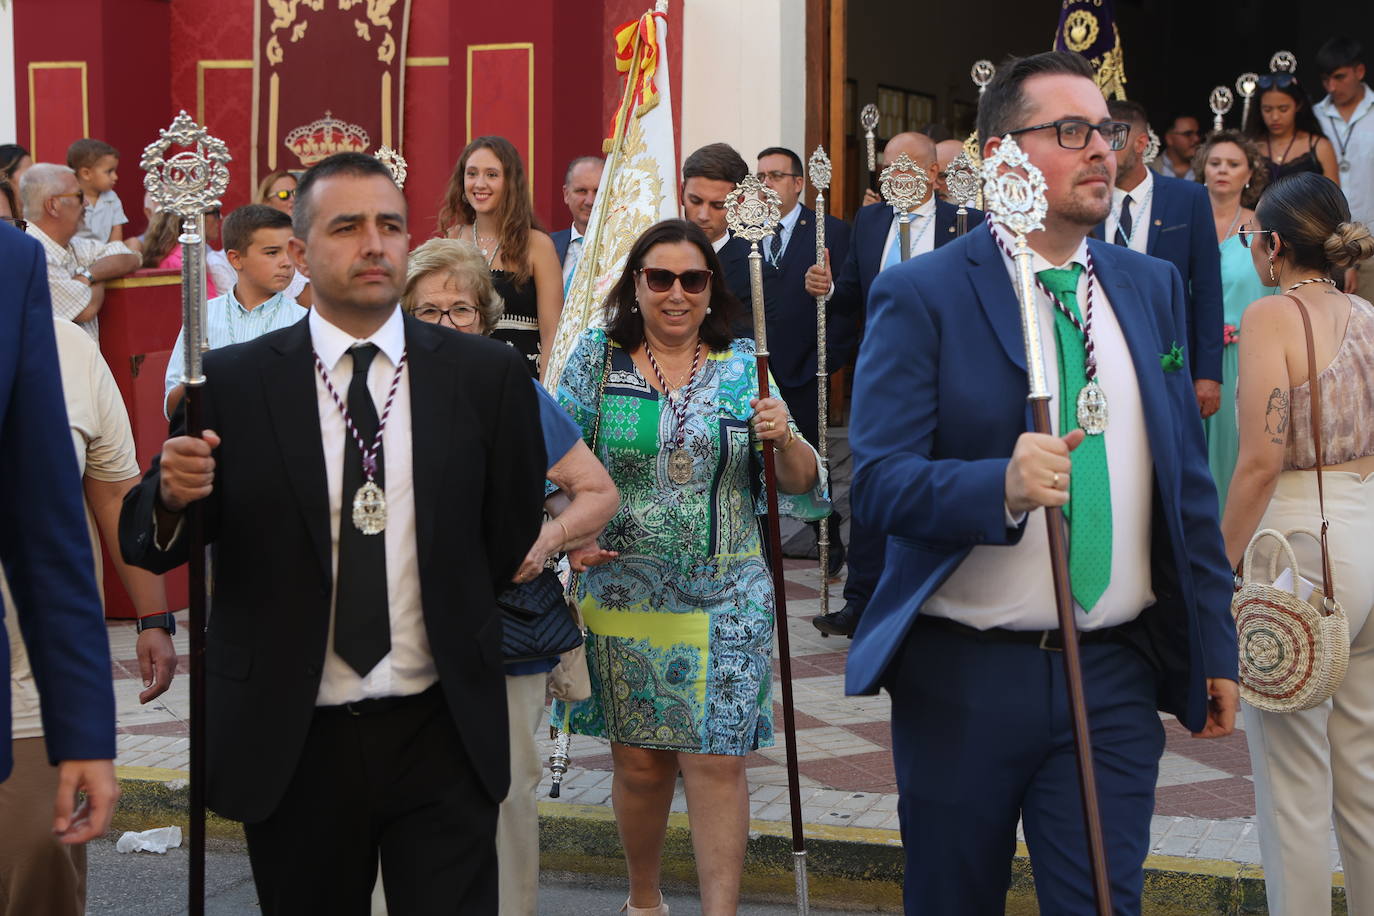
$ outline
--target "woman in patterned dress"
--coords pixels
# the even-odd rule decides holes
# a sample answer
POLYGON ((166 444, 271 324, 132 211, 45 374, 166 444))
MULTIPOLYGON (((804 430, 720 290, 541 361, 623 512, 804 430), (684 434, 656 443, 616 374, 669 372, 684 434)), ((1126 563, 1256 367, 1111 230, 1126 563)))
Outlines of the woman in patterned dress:
POLYGON ((659 889, 659 868, 666 823, 678 772, 683 773, 704 914, 735 913, 748 829, 748 789, 743 758, 752 750, 772 744, 771 653, 775 597, 760 538, 761 449, 775 449, 781 509, 800 518, 817 519, 829 513, 818 455, 799 435, 778 398, 759 399, 753 341, 729 338, 730 318, 740 305, 727 290, 716 254, 701 229, 679 219, 654 225, 637 240, 607 303, 608 327, 583 334, 562 376, 557 398, 577 421, 622 494, 620 510, 605 529, 600 545, 619 556, 585 573, 575 593, 587 626, 592 697, 580 703, 556 706, 553 717, 572 732, 609 738, 614 762, 612 798, 630 873, 630 914, 668 914, 659 889))

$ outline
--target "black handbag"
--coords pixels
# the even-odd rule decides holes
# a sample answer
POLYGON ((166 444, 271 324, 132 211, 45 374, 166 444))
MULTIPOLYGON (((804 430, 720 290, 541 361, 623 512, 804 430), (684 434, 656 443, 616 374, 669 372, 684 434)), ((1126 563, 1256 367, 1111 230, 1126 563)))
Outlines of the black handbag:
POLYGON ((503 619, 503 655, 506 662, 522 662, 556 657, 581 645, 584 639, 568 603, 561 583, 554 571, 546 568, 532 581, 512 585, 496 597, 503 619))

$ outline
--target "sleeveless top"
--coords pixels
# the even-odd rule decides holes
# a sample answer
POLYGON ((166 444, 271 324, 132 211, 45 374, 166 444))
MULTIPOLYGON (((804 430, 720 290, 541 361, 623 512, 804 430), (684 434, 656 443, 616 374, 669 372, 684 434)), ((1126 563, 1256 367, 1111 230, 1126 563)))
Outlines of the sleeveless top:
POLYGON ((495 339, 505 341, 526 357, 532 375, 538 377, 538 361, 540 354, 540 339, 537 306, 537 289, 532 275, 522 286, 518 287, 513 282, 513 273, 498 269, 491 269, 491 278, 496 291, 504 301, 504 312, 491 335, 495 339))
MULTIPOLYGON (((1346 462, 1374 454, 1374 390, 1369 381, 1374 377, 1374 306, 1362 298, 1350 295, 1351 311, 1345 335, 1330 363, 1319 374, 1322 412, 1323 464, 1327 466, 1346 462)), ((1290 389, 1290 413, 1291 433, 1286 446, 1284 470, 1315 468, 1316 461, 1311 429, 1311 401, 1310 382, 1306 382, 1290 389)))
POLYGON ((1324 171, 1315 153, 1320 136, 1315 134, 1309 134, 1310 144, 1307 152, 1284 163, 1277 163, 1266 157, 1269 173, 1269 184, 1286 176, 1303 172, 1312 172, 1319 175, 1323 175, 1324 171))

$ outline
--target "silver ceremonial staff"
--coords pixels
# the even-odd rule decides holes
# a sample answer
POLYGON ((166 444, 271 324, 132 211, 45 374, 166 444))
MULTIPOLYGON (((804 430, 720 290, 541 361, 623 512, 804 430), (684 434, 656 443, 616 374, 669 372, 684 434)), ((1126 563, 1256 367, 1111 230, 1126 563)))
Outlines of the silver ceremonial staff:
MULTIPOLYGON (((1045 178, 1010 135, 1006 135, 993 155, 984 160, 982 171, 984 196, 989 220, 999 224, 1012 234, 1017 296, 1022 324, 1030 403, 1035 432, 1052 435, 1049 406, 1050 396, 1040 333, 1033 256, 1026 236, 1042 228, 1047 211, 1045 178)), ((1044 508, 1058 618, 1063 644, 1063 659, 1097 913, 1108 916, 1113 913, 1082 673, 1068 562, 1068 549, 1062 510, 1058 507, 1044 508)))
MULTIPOLYGON (((205 380, 201 366, 205 340, 205 261, 202 229, 204 213, 218 207, 229 180, 227 147, 182 111, 144 152, 140 164, 145 173, 144 186, 156 204, 181 217, 182 273, 184 425, 186 435, 199 437, 203 433, 202 391, 205 380)), ((188 540, 189 618, 190 768, 189 801, 190 860, 188 882, 188 913, 198 916, 204 913, 205 867, 205 631, 207 620, 206 550, 202 503, 190 502, 185 513, 188 540)))
POLYGON ((898 215, 899 240, 901 261, 909 260, 910 236, 910 225, 913 215, 912 210, 923 201, 930 189, 930 179, 928 173, 914 162, 906 153, 902 153, 881 172, 880 189, 885 202, 894 208, 898 215))
POLYGON ((879 112, 877 106, 872 103, 868 103, 860 111, 860 126, 864 128, 865 139, 866 164, 868 172, 868 186, 876 191, 876 172, 877 174, 875 139, 874 131, 879 121, 879 112))
POLYGON ((383 163, 388 169, 397 187, 403 191, 408 172, 408 164, 405 158, 397 151, 386 145, 378 147, 373 156, 383 163))
MULTIPOLYGON (((822 468, 828 470, 828 378, 827 355, 827 293, 815 297, 817 309, 817 428, 818 448, 822 468)), ((825 268, 827 255, 825 231, 826 211, 825 191, 829 188, 831 177, 831 163, 823 147, 818 145, 808 161, 809 180, 815 189, 816 265, 825 268)), ((829 566, 829 519, 823 519, 818 527, 817 544, 821 580, 820 601, 820 616, 829 614, 830 581, 829 566)))
POLYGON ((956 235, 961 236, 967 232, 968 207, 974 204, 981 192, 981 184, 979 175, 967 153, 962 150, 946 167, 946 186, 949 194, 958 208, 956 214, 956 235))
MULTIPOLYGON (((777 633, 785 742, 798 912, 804 916, 809 913, 809 894, 806 876, 806 855, 799 786, 799 777, 784 570, 781 543, 774 448, 765 445, 762 450, 767 511, 767 535, 775 597, 775 629, 777 633)), ((780 201, 778 195, 752 175, 747 175, 730 193, 725 204, 730 232, 752 243, 749 259, 752 304, 756 347, 756 365, 759 399, 769 398, 769 361, 760 241, 773 234, 780 219, 780 201)))
POLYGON ((1224 116, 1231 110, 1234 100, 1233 92, 1225 85, 1217 85, 1211 92, 1209 96, 1209 106, 1214 116, 1214 131, 1221 131, 1224 127, 1224 116))
POLYGON ((1242 117, 1240 130, 1244 131, 1248 122, 1252 99, 1258 89, 1259 76, 1252 72, 1245 72, 1238 77, 1236 83, 1236 90, 1242 99, 1242 117))

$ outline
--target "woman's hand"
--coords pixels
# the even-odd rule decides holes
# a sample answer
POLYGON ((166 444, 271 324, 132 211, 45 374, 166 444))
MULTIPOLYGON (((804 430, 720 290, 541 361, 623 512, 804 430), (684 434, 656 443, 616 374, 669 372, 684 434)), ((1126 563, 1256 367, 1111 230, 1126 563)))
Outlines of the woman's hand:
POLYGON ((777 397, 760 398, 751 399, 750 403, 755 412, 751 421, 754 433, 758 439, 771 442, 776 446, 782 445, 791 435, 788 423, 789 415, 786 404, 777 397))
POLYGON ((540 574, 548 558, 554 556, 563 549, 563 527, 555 520, 547 520, 543 524, 539 535, 525 557, 513 578, 514 583, 523 583, 531 581, 540 574))
POLYGON ((592 567, 601 565, 611 560, 618 558, 619 552, 601 548, 596 543, 590 543, 584 546, 574 548, 567 553, 571 568, 576 572, 584 572, 592 567))

